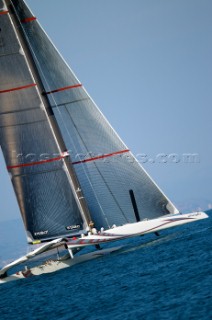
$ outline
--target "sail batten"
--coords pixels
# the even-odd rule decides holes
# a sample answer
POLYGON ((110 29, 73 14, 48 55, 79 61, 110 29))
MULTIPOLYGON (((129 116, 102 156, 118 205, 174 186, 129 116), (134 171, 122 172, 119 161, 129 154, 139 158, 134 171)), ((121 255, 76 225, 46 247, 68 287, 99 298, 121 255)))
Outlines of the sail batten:
POLYGON ((0 11, 0 15, 4 15, 9 13, 9 11, 7 10, 3 11, 0 11))
POLYGON ((26 23, 31 22, 37 20, 37 18, 33 16, 31 17, 22 19, 21 22, 22 23, 26 23))
POLYGON ((11 166, 7 166, 7 168, 8 170, 22 167, 26 167, 33 166, 42 165, 48 163, 54 162, 57 161, 61 161, 66 156, 68 155, 62 155, 56 158, 54 158, 42 160, 35 162, 31 162, 17 165, 11 166))
POLYGON ((8 93, 9 92, 22 90, 27 89, 33 87, 37 86, 36 85, 36 83, 31 83, 33 84, 29 84, 24 86, 11 88, 3 90, 0 90, 0 94, 4 93, 8 93))
POLYGON ((48 92, 46 92, 44 93, 48 95, 49 94, 50 94, 63 91, 72 89, 80 87, 82 87, 82 84, 77 84, 69 86, 56 89, 53 90, 48 92))
POLYGON ((112 153, 107 154, 99 155, 95 157, 91 157, 86 159, 74 162, 71 163, 74 165, 81 164, 86 162, 90 162, 103 159, 115 156, 116 155, 120 155, 124 153, 128 153, 129 152, 128 148, 127 150, 116 151, 112 153))

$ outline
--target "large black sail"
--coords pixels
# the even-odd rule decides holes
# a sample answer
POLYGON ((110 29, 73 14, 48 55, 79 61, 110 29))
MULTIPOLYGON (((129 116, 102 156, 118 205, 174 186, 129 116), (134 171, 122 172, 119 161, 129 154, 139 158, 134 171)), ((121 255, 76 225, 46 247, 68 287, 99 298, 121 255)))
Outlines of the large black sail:
POLYGON ((50 104, 55 116, 67 148, 71 156, 72 162, 79 181, 87 202, 89 210, 97 228, 103 227, 107 228, 112 226, 113 224, 120 225, 130 222, 135 222, 136 219, 130 197, 129 190, 133 190, 141 219, 158 217, 168 213, 175 213, 177 210, 146 173, 104 117, 87 93, 84 88, 64 61, 39 24, 37 20, 29 10, 24 1, 12 0, 16 14, 22 27, 24 35, 42 81, 45 90, 45 94, 50 104))
POLYGON ((70 178, 66 168, 64 160, 66 153, 62 153, 56 139, 47 115, 39 90, 21 43, 12 19, 13 15, 10 5, 10 1, 4 1, 0 0, 0 143, 16 194, 30 242, 37 238, 43 240, 69 234, 79 232, 88 226, 82 217, 79 209, 80 205, 73 195, 70 178))

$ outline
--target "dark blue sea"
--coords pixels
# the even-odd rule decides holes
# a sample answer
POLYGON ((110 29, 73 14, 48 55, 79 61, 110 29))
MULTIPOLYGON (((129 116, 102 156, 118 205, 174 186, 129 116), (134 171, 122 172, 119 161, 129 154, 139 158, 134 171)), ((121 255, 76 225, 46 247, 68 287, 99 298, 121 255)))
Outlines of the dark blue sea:
POLYGON ((59 319, 114 320, 125 319, 129 320, 144 319, 212 319, 212 232, 212 209, 209 218, 199 222, 163 231, 159 238, 153 234, 128 240, 115 245, 124 245, 121 250, 94 260, 85 262, 55 273, 13 282, 0 286, 0 319, 22 319, 38 320, 45 319, 59 319))

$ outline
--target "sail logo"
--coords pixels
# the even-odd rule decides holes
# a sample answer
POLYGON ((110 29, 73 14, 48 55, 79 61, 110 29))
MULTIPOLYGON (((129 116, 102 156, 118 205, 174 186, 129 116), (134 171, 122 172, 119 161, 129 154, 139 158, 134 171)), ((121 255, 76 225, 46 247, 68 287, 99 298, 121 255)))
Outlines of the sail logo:
POLYGON ((71 230, 80 229, 80 225, 73 225, 72 226, 68 226, 67 225, 66 230, 71 230))
POLYGON ((47 235, 48 234, 48 230, 44 231, 34 232, 34 236, 40 236, 47 235))
POLYGON ((201 212, 195 212, 188 215, 189 219, 191 217, 195 217, 201 215, 201 212))

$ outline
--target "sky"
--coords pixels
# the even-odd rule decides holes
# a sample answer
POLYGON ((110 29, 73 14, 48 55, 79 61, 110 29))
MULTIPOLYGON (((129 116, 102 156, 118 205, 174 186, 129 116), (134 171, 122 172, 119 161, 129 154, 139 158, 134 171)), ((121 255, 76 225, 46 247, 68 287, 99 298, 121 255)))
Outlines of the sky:
MULTIPOLYGON (((160 187, 175 204, 191 203, 195 206, 210 206, 212 202, 212 159, 211 136, 212 110, 212 21, 211 17, 212 7, 211 0, 98 0, 28 0, 27 3, 61 53, 114 128, 160 187), (188 162, 187 154, 194 154, 188 162)), ((2 154, 0 154, 0 221, 19 218, 20 214, 5 166, 2 154)))

